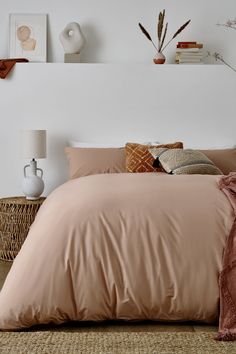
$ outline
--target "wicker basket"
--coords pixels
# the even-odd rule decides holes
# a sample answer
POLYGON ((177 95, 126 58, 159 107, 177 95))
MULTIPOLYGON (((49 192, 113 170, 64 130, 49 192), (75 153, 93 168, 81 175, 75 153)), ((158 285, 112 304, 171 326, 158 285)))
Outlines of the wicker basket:
POLYGON ((34 201, 28 200, 24 197, 15 197, 11 198, 6 198, 0 199, 0 259, 6 261, 12 261, 16 256, 21 248, 23 243, 27 236, 30 227, 34 220, 37 213, 45 198, 41 198, 34 201))

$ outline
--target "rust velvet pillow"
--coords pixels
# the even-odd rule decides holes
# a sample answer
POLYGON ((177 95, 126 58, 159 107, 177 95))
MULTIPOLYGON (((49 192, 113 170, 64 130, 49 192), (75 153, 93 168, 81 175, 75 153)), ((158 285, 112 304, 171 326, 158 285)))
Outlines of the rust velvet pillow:
MULTIPOLYGON (((150 145, 145 145, 133 143, 127 143, 125 147, 126 157, 126 171, 129 172, 133 173, 150 172, 165 172, 162 167, 153 167, 154 159, 154 158, 149 151, 150 147, 150 145)), ((164 144, 152 146, 152 147, 156 147, 161 148, 161 147, 173 149, 178 148, 182 149, 183 147, 183 143, 181 142, 175 142, 177 143, 168 144, 164 144)))

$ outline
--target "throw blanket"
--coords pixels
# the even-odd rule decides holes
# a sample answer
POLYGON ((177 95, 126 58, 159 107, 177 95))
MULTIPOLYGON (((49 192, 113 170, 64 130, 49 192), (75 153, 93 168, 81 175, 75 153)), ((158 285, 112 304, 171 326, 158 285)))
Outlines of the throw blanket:
POLYGON ((1 79, 5 79, 14 66, 16 62, 28 62, 28 59, 22 58, 17 58, 15 59, 4 59, 0 60, 0 77, 1 79))
POLYGON ((236 340, 236 271, 236 172, 231 173, 227 176, 222 177, 219 184, 220 188, 225 194, 228 198, 232 205, 235 217, 233 225, 228 238, 224 254, 223 264, 223 268, 221 272, 219 281, 220 285, 220 313, 219 332, 216 339, 221 340, 236 340))

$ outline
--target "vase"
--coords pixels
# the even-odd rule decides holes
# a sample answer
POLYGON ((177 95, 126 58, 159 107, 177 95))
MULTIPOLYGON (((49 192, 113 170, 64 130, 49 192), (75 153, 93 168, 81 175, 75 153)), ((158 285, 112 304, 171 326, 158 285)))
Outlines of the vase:
POLYGON ((38 168, 37 167, 37 163, 34 159, 30 161, 30 165, 26 165, 24 168, 24 177, 22 186, 23 188, 23 192, 26 197, 26 199, 31 200, 37 200, 43 192, 44 188, 44 183, 42 179, 43 173, 42 169, 38 168), (28 167, 29 169, 29 173, 27 176, 26 171, 28 167), (38 170, 41 174, 41 176, 36 175, 38 170))
POLYGON ((153 59, 153 62, 156 64, 164 64, 166 59, 166 58, 163 54, 162 52, 157 52, 157 53, 153 59))

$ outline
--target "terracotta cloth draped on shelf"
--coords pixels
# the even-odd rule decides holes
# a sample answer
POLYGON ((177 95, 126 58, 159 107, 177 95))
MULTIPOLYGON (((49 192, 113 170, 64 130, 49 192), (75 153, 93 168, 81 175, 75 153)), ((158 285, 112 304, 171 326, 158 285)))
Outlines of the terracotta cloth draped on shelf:
POLYGON ((221 340, 236 340, 236 173, 230 173, 229 175, 222 177, 219 183, 220 188, 228 198, 232 205, 235 217, 234 222, 229 235, 226 246, 224 254, 223 264, 223 268, 220 274, 219 284, 220 286, 220 315, 219 332, 216 339, 221 340))
POLYGON ((15 63, 20 62, 28 62, 28 59, 24 58, 16 58, 12 59, 4 59, 0 60, 0 77, 1 79, 5 79, 6 77, 12 69, 14 67, 15 63))

